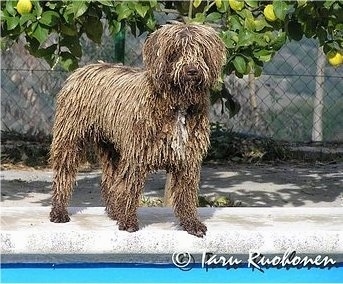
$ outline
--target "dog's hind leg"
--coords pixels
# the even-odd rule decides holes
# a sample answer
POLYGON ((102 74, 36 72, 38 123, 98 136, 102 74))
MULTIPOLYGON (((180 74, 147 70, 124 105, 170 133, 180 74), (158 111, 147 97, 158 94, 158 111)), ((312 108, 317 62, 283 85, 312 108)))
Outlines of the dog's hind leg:
POLYGON ((172 171, 171 185, 171 189, 173 198, 173 203, 175 214, 180 219, 180 223, 181 227, 189 233, 198 237, 203 237, 206 233, 207 229, 205 225, 199 220, 197 216, 198 192, 198 187, 200 176, 200 166, 192 165, 189 164, 188 166, 181 169, 172 171))
POLYGON ((125 230, 131 232, 137 231, 139 229, 137 215, 137 210, 147 173, 145 172, 144 168, 140 166, 135 168, 129 166, 125 161, 121 161, 118 166, 117 174, 110 189, 108 197, 107 210, 109 217, 117 221, 120 230, 125 230))
POLYGON ((103 142, 99 142, 97 146, 98 152, 102 165, 102 173, 101 188, 101 192, 102 198, 106 208, 106 212, 110 215, 115 219, 113 214, 111 212, 111 200, 115 197, 116 193, 116 189, 111 187, 117 178, 118 173, 119 153, 115 149, 114 145, 111 143, 103 142))
POLYGON ((52 202, 52 208, 50 214, 50 222, 63 223, 70 221, 67 209, 75 182, 77 171, 81 158, 81 152, 83 145, 77 140, 57 140, 55 137, 52 144, 51 154, 52 152, 51 158, 52 166, 54 174, 52 187, 53 191, 52 202))

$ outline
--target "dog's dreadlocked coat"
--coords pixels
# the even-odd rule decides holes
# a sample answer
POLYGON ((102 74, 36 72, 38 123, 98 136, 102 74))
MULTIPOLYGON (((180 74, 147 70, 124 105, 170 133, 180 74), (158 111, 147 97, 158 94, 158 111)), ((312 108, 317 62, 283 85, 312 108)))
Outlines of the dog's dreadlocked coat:
POLYGON ((201 163, 209 145, 209 122, 208 118, 209 92, 220 76, 222 66, 225 62, 225 46, 213 28, 201 25, 176 24, 163 26, 148 37, 143 48, 143 59, 146 69, 140 69, 104 63, 92 64, 76 70, 68 79, 58 95, 51 151, 51 161, 54 173, 52 207, 49 219, 53 222, 69 222, 67 208, 75 181, 77 170, 87 144, 91 142, 96 146, 103 169, 101 188, 102 196, 109 217, 118 221, 119 230, 138 231, 137 209, 147 174, 158 169, 164 169, 171 174, 171 187, 173 194, 173 204, 176 216, 179 217, 181 226, 189 233, 201 237, 206 233, 206 226, 197 218, 197 195, 201 163))

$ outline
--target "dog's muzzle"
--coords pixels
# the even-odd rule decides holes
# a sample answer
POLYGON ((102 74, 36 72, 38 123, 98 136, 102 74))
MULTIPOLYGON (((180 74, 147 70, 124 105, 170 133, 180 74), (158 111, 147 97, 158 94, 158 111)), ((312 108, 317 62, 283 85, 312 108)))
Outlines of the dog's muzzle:
POLYGON ((199 80, 201 76, 199 69, 195 67, 191 66, 189 67, 187 67, 184 72, 185 72, 185 76, 187 80, 192 81, 199 81, 199 80))
POLYGON ((198 69, 194 68, 196 67, 190 67, 192 68, 188 68, 186 71, 186 73, 189 77, 193 77, 198 75, 199 73, 198 69))

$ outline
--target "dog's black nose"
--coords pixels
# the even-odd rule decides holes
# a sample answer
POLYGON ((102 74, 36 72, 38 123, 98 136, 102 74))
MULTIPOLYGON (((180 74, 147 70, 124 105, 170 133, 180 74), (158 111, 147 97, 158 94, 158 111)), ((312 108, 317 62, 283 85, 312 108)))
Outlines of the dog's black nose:
POLYGON ((190 68, 188 68, 187 71, 187 75, 191 76, 195 76, 198 75, 198 70, 196 68, 192 67, 190 68))

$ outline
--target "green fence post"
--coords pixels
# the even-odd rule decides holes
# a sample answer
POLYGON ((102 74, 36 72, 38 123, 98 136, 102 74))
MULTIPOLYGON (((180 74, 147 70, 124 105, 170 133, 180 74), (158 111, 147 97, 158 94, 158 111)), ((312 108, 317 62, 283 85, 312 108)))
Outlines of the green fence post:
POLYGON ((123 28, 114 36, 115 46, 115 62, 120 62, 123 64, 124 64, 125 58, 125 27, 121 27, 123 28))

